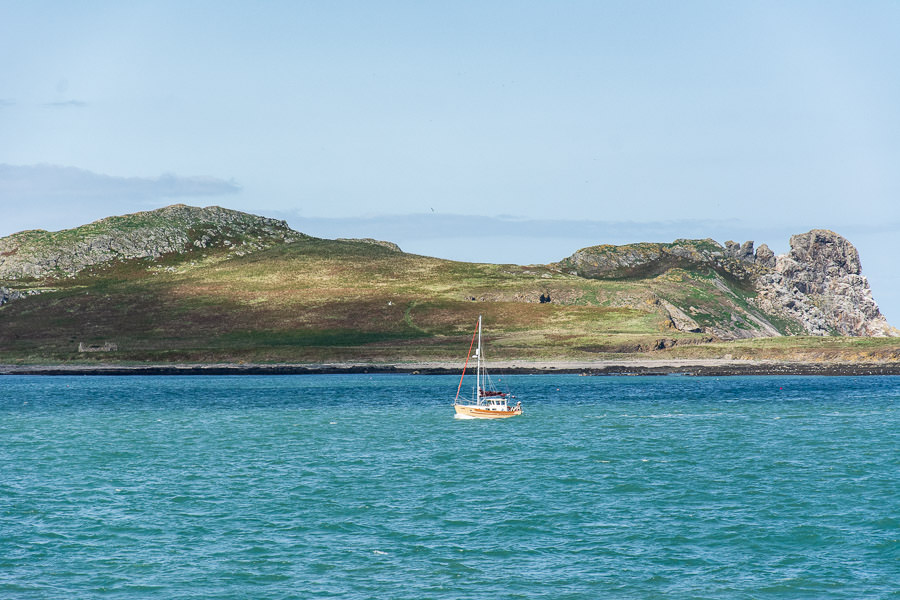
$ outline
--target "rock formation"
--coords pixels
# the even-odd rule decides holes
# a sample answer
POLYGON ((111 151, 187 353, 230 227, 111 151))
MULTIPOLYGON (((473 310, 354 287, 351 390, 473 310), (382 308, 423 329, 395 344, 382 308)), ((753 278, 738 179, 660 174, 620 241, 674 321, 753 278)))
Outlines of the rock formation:
POLYGON ((301 239, 305 236, 289 228, 285 222, 247 214, 214 206, 199 208, 182 205, 174 205, 159 210, 108 218, 75 229, 53 232, 38 230, 21 232, 0 240, 0 280, 12 280, 73 275, 91 266, 115 260, 142 258, 158 258, 168 254, 212 247, 249 251, 301 239))
MULTIPOLYGON (((790 239, 791 251, 777 257, 765 243, 754 252, 752 240, 741 244, 729 240, 723 246, 711 240, 677 240, 670 244, 645 243, 622 246, 603 245, 582 249, 554 266, 565 271, 585 277, 603 279, 655 277, 675 268, 691 270, 704 269, 711 274, 713 284, 721 289, 724 297, 739 298, 734 289, 738 287, 754 291, 743 307, 739 301, 730 303, 732 326, 720 323, 703 329, 721 338, 770 336, 785 333, 803 333, 811 335, 892 336, 899 334, 885 320, 873 298, 866 278, 862 275, 858 252, 850 242, 832 231, 813 230, 790 239), (779 328, 772 324, 776 321, 785 321, 794 325, 779 328)), ((686 313, 686 307, 676 307, 670 302, 662 301, 657 304, 678 330, 696 331, 696 321, 686 313)))
POLYGON ((785 315, 801 323, 807 333, 814 335, 836 334, 850 336, 888 336, 897 334, 881 314, 873 297, 866 278, 861 273, 861 264, 857 250, 849 241, 834 232, 826 230, 813 230, 807 233, 791 236, 789 253, 777 257, 775 266, 760 275, 757 280, 757 305, 764 310, 785 315))
POLYGON ((660 299, 657 301, 663 309, 670 320, 672 328, 682 331, 689 332, 701 332, 702 328, 697 322, 682 311, 667 301, 660 299))
POLYGON ((401 248, 396 243, 387 241, 379 240, 371 238, 336 238, 336 241, 350 242, 371 244, 383 247, 396 252, 402 252, 401 248))
POLYGON ((20 299, 25 296, 22 292, 5 287, 0 287, 0 306, 1 306, 11 301, 20 299))

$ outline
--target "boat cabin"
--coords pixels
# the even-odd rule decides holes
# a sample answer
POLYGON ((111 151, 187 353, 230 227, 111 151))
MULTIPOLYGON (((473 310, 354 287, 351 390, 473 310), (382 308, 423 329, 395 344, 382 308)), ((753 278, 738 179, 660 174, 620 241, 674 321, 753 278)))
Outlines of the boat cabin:
POLYGON ((483 400, 483 407, 492 410, 502 410, 504 411, 509 410, 506 400, 501 398, 487 398, 483 400))

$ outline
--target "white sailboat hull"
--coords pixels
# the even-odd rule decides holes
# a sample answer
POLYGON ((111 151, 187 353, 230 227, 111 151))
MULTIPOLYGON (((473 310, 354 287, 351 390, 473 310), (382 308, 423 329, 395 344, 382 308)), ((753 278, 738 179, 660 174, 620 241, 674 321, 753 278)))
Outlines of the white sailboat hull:
POLYGON ((491 409, 477 406, 460 404, 455 404, 456 418, 465 419, 496 419, 513 417, 523 414, 521 408, 508 408, 505 410, 491 409))

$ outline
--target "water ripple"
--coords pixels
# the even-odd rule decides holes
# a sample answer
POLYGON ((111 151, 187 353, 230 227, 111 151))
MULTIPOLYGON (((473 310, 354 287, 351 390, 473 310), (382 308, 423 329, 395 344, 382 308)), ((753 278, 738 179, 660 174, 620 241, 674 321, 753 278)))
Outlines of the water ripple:
POLYGON ((121 378, 3 378, 0 422, 0 597, 359 598, 896 598, 900 552, 900 457, 900 381, 896 378, 584 378, 564 376, 508 377, 527 407, 526 416, 502 422, 456 421, 446 400, 452 377, 368 376, 297 377, 121 378))

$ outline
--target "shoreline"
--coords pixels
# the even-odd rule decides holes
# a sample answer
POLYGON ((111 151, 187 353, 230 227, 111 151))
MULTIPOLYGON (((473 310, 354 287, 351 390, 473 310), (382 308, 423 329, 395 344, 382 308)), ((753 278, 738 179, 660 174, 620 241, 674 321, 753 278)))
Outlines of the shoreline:
MULTIPOLYGON (((491 373, 498 375, 521 374, 574 374, 590 376, 655 376, 674 375, 697 376, 786 375, 851 376, 882 375, 900 375, 900 363, 791 362, 712 359, 680 359, 674 360, 597 361, 496 361, 490 368, 491 373)), ((358 374, 459 375, 462 364, 446 362, 368 363, 339 363, 307 363, 245 364, 229 363, 121 365, 117 364, 75 365, 0 365, 0 375, 88 375, 92 376, 169 375, 201 376, 206 375, 289 375, 358 374)))

